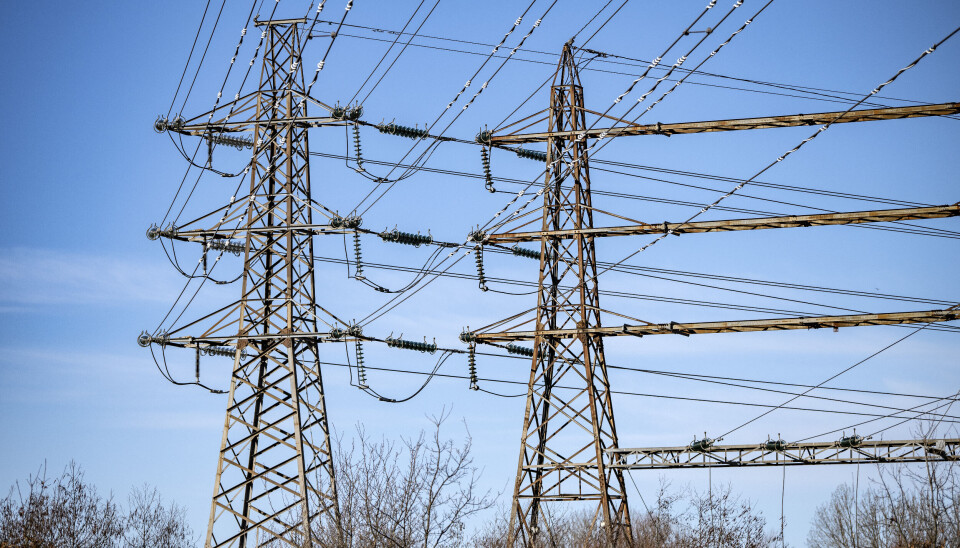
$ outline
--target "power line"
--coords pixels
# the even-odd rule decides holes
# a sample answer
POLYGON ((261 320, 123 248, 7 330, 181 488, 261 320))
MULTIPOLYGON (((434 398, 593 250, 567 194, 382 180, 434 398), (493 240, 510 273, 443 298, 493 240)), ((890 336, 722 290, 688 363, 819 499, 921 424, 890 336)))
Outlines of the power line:
MULTIPOLYGON (((857 100, 830 94, 859 95, 858 93, 797 84, 789 84, 727 75, 711 72, 678 67, 678 72, 713 78, 729 80, 814 95, 813 97, 734 87, 695 81, 685 82, 691 85, 705 86, 749 92, 849 104, 857 100)), ((633 67, 648 66, 651 61, 581 47, 579 51, 594 55, 595 62, 633 67), (610 60, 619 59, 635 62, 627 63, 610 60)), ((494 44, 420 33, 417 37, 433 40, 492 48, 494 44)), ((484 53, 452 48, 447 48, 425 44, 410 43, 415 47, 468 55, 485 55, 484 53)), ((406 32, 364 25, 347 25, 347 27, 394 35, 398 37, 413 34, 406 32)), ((875 98, 899 102, 921 104, 925 101, 878 95, 875 98)), ((370 41, 391 42, 391 40, 354 34, 344 34, 345 37, 370 41)), ((632 73, 588 67, 580 69, 632 77, 632 73)), ((551 66, 555 66, 555 61, 530 59, 516 57, 517 61, 551 66)), ((519 52, 536 54, 555 58, 555 53, 522 47, 519 52)), ((881 103, 863 103, 872 106, 878 107, 889 106, 881 103)), ((335 24, 331 21, 320 21, 320 23, 335 24)), ((945 118, 960 119, 952 115, 945 118)), ((656 70, 666 70, 660 66, 656 70)))

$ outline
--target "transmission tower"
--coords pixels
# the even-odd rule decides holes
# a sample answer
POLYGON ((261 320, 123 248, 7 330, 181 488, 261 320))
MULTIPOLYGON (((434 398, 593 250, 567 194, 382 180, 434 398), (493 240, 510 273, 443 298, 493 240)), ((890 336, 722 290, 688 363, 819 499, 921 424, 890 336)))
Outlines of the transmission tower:
MULTIPOLYGON (((617 448, 618 444, 602 338, 581 329, 601 326, 594 241, 592 235, 576 234, 540 237, 541 251, 535 345, 521 439, 521 452, 515 487, 508 544, 536 545, 542 519, 542 500, 574 500, 595 502, 594 521, 602 527, 609 545, 615 546, 632 535, 623 472, 607 467, 605 450, 617 448), (559 395, 552 386, 563 381, 576 387, 575 392, 559 395), (543 333, 570 328, 581 332, 571 337, 543 333)), ((542 230, 546 232, 594 227, 585 141, 572 136, 586 128, 582 89, 570 44, 564 47, 551 90, 550 131, 566 133, 549 139, 543 210, 542 230)))
POLYGON ((318 345, 328 333, 318 331, 318 321, 331 325, 330 315, 316 304, 313 237, 329 225, 314 225, 313 214, 317 206, 311 195, 307 127, 344 123, 342 119, 306 117, 306 103, 321 104, 306 97, 300 51, 305 39, 299 27, 306 19, 257 21, 265 39, 259 90, 190 120, 158 121, 158 128, 205 137, 208 141, 255 149, 248 171, 250 195, 225 207, 220 222, 211 228, 153 227, 151 236, 201 242, 207 250, 233 251, 244 256, 241 297, 230 305, 173 332, 141 336, 141 343, 195 348, 199 378, 199 355, 230 355, 234 362, 205 545, 245 547, 277 542, 282 545, 313 546, 313 531, 321 522, 339 528, 337 494, 323 384, 318 362, 318 345), (253 141, 228 136, 236 131, 252 131, 253 141), (182 334, 187 328, 205 328, 199 337, 182 334))
MULTIPOLYGON (((147 235, 201 243, 207 251, 232 252, 244 255, 241 298, 174 331, 140 335, 140 344, 190 348, 200 355, 225 355, 234 362, 205 546, 314 545, 314 530, 326 524, 339 532, 337 493, 317 345, 325 341, 374 340, 319 306, 315 289, 313 236, 324 233, 371 233, 359 228, 360 218, 342 218, 312 200, 307 128, 343 124, 372 125, 360 120, 360 109, 332 108, 307 96, 301 57, 303 19, 257 21, 265 40, 259 90, 192 119, 158 120, 157 129, 206 138, 212 151, 214 144, 253 148, 247 196, 183 226, 152 227, 147 235), (328 110, 332 116, 309 117, 307 104, 328 110), (253 132, 250 141, 230 135, 239 132, 253 132), (313 224, 317 212, 327 218, 322 224, 313 224)), ((586 106, 570 42, 563 49, 551 89, 547 132, 486 134, 482 145, 499 147, 534 142, 547 142, 541 230, 476 235, 479 267, 483 246, 519 242, 540 242, 538 298, 531 330, 518 330, 523 321, 498 334, 490 326, 461 336, 466 342, 492 344, 531 340, 534 344, 509 531, 509 545, 539 546, 549 525, 546 504, 576 502, 593 507, 592 519, 608 546, 628 545, 633 541, 623 470, 669 466, 699 466, 777 463, 902 462, 935 456, 955 460, 957 440, 934 445, 923 440, 868 444, 855 437, 837 444, 717 446, 709 439, 683 448, 619 449, 603 343, 604 336, 673 335, 939 322, 957 319, 957 309, 725 322, 601 325, 595 238, 602 237, 786 228, 960 216, 960 205, 734 220, 595 227, 590 185, 588 139, 633 135, 666 135, 948 115, 960 112, 959 103, 733 120, 603 128, 588 127, 586 106)), ((441 139, 423 131, 390 124, 377 127, 400 136, 441 139)), ((434 352, 437 345, 386 338, 387 346, 434 352)), ((396 231, 384 240, 416 245, 433 239, 396 231)))
POLYGON ((960 112, 960 103, 673 124, 632 125, 602 128, 587 125, 585 113, 609 117, 586 109, 570 43, 564 47, 551 92, 547 132, 525 133, 503 131, 514 126, 530 127, 535 114, 482 137, 485 145, 502 148, 534 142, 546 142, 548 148, 541 230, 530 230, 531 220, 497 233, 476 235, 480 247, 527 242, 540 242, 539 294, 535 320, 521 319, 521 314, 462 335, 465 342, 512 346, 517 341, 534 341, 533 357, 524 418, 508 545, 535 545, 549 523, 543 511, 546 503, 595 502, 593 521, 609 546, 630 545, 632 540, 623 471, 648 468, 871 462, 906 462, 957 459, 957 440, 911 440, 892 442, 868 442, 855 434, 835 442, 792 445, 779 440, 748 446, 715 446, 715 440, 703 439, 685 447, 624 449, 618 447, 602 337, 748 332, 941 322, 958 319, 957 307, 947 310, 733 321, 658 324, 648 322, 602 327, 594 240, 600 237, 679 234, 869 223, 960 216, 960 204, 915 208, 680 223, 646 223, 625 226, 595 227, 590 192, 587 140, 630 135, 668 135, 950 115, 960 112), (506 331, 493 332, 509 323, 506 331))

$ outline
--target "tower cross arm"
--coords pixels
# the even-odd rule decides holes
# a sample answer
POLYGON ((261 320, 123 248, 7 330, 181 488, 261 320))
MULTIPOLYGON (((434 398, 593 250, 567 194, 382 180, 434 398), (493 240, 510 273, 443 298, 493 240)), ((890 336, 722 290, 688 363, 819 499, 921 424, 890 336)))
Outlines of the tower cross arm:
POLYGON ((832 123, 859 122, 948 115, 960 113, 960 103, 956 102, 871 109, 764 117, 661 124, 629 125, 620 127, 594 128, 577 131, 560 131, 518 134, 492 135, 489 141, 495 145, 506 145, 539 142, 544 142, 551 138, 600 138, 633 135, 667 135, 757 129, 818 125, 832 123))
POLYGON ((783 228, 857 224, 953 217, 960 215, 960 204, 927 207, 804 215, 679 223, 645 224, 622 226, 506 233, 487 235, 485 243, 510 243, 532 241, 539 241, 542 237, 555 238, 573 238, 580 234, 596 237, 624 236, 668 233, 677 235, 681 234, 783 228))
POLYGON ((325 116, 298 116, 296 117, 283 117, 267 119, 260 121, 254 119, 233 121, 189 124, 170 129, 179 133, 187 135, 201 136, 213 132, 233 132, 252 131, 254 125, 260 123, 280 126, 287 125, 304 128, 345 125, 349 123, 341 118, 325 116))
POLYGON ((736 445, 715 445, 704 448, 691 446, 611 449, 607 451, 613 461, 612 468, 635 470, 649 469, 797 465, 873 463, 894 463, 960 460, 960 439, 866 440, 854 436, 836 441, 800 443, 788 443, 778 440, 758 444, 736 445))
POLYGON ((831 316, 783 318, 752 320, 682 323, 671 322, 660 324, 625 325, 613 327, 604 327, 543 330, 471 334, 477 342, 502 343, 548 337, 562 339, 578 338, 582 335, 615 336, 638 336, 668 334, 690 335, 697 334, 832 328, 875 325, 918 324, 951 321, 960 317, 960 311, 949 309, 925 311, 831 316))

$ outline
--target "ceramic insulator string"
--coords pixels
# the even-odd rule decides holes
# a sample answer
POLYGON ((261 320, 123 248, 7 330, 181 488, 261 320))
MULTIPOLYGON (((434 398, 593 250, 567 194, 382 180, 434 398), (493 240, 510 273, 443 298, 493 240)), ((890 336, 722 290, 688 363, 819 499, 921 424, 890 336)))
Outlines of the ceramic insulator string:
POLYGON ((479 285, 480 290, 485 292, 489 289, 486 283, 483 260, 483 246, 477 246, 474 251, 479 285))

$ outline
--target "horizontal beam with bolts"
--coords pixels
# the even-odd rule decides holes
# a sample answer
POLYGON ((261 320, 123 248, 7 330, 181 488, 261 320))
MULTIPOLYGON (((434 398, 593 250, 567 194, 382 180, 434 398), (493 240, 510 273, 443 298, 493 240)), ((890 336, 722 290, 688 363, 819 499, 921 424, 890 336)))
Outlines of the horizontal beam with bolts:
POLYGON ((575 338, 584 335, 611 336, 636 336, 670 334, 688 335, 695 334, 829 328, 875 325, 887 325, 942 322, 956 320, 960 315, 960 310, 934 310, 927 311, 831 316, 784 318, 735 321, 680 323, 672 322, 664 324, 629 325, 580 329, 565 329, 467 334, 468 338, 472 338, 478 342, 493 342, 500 343, 524 340, 533 340, 537 337, 552 337, 566 339, 575 338))
POLYGON ((668 135, 740 130, 819 125, 830 123, 841 123, 871 121, 949 115, 960 113, 960 103, 947 103, 873 109, 819 113, 695 122, 686 123, 654 124, 606 128, 596 128, 583 131, 552 132, 506 135, 491 135, 490 144, 499 145, 519 144, 546 141, 550 138, 574 138, 582 135, 588 138, 600 138, 633 135, 668 135))
POLYGON ((493 234, 486 236, 484 243, 507 243, 537 241, 544 237, 560 238, 584 235, 595 237, 621 236, 668 233, 678 235, 680 234, 748 230, 872 223, 952 217, 960 215, 960 204, 929 207, 802 215, 681 223, 646 224, 612 227, 493 234))
POLYGON ((193 241, 202 242, 204 238, 231 237, 236 238, 243 237, 248 234, 257 235, 275 233, 302 235, 341 234, 353 233, 356 229, 352 228, 334 227, 330 225, 313 224, 309 225, 290 225, 274 227, 263 227, 251 228, 241 227, 217 230, 219 229, 176 230, 172 232, 168 230, 161 230, 157 232, 158 236, 185 241, 193 241))
POLYGON ((960 461, 960 438, 933 440, 864 440, 852 446, 842 447, 839 442, 783 443, 777 448, 766 448, 777 443, 746 445, 719 445, 700 450, 689 447, 621 448, 606 451, 613 461, 610 467, 631 470, 674 468, 768 466, 830 464, 879 463, 896 463, 934 461, 960 461))
POLYGON ((249 131, 257 124, 264 126, 269 125, 274 126, 291 125, 308 128, 314 127, 344 125, 352 122, 347 121, 341 118, 325 117, 292 117, 290 118, 274 118, 259 120, 248 120, 210 123, 184 125, 176 127, 170 127, 169 130, 186 135, 204 136, 211 133, 249 131))

